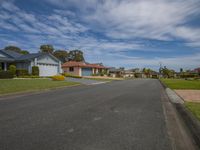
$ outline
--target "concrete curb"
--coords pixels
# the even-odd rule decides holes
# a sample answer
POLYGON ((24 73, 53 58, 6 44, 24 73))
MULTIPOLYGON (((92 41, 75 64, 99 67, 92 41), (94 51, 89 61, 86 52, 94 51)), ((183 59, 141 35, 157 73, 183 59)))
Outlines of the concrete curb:
POLYGON ((184 100, 172 90, 168 88, 167 87, 163 82, 159 80, 161 84, 164 88, 171 102, 174 106, 179 114, 183 120, 186 126, 190 132, 195 143, 198 147, 200 150, 200 121, 195 118, 192 113, 185 108, 184 104, 184 100))

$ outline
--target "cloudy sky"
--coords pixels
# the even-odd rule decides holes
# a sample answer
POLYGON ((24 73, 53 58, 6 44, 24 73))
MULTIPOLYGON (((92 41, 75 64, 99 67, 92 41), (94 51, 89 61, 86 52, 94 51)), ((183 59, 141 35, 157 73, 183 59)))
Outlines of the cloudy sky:
POLYGON ((181 66, 185 69, 200 67, 200 0, 42 0, 38 1, 34 0, 0 0, 0 49, 8 45, 15 45, 32 52, 38 52, 40 44, 50 44, 54 45, 55 49, 80 49, 84 51, 86 60, 90 62, 103 62, 106 66, 111 66, 131 68, 140 67, 149 67, 158 70, 160 61, 165 66, 178 70, 181 66))

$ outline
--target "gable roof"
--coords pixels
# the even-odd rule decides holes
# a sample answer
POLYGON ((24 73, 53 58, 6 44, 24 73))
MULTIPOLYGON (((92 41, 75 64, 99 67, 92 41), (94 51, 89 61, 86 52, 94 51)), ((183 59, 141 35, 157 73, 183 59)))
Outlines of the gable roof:
POLYGON ((14 58, 14 59, 19 57, 23 55, 16 52, 8 50, 0 50, 2 53, 6 55, 12 57, 10 58, 14 58))
POLYGON ((29 60, 40 57, 40 56, 44 56, 47 55, 54 59, 54 60, 59 61, 56 57, 51 54, 47 53, 37 53, 25 54, 25 55, 17 53, 13 51, 7 50, 0 50, 0 53, 2 53, 8 57, 3 58, 5 57, 1 57, 0 59, 3 61, 24 61, 29 60))
POLYGON ((94 68, 104 69, 108 68, 104 66, 99 64, 92 64, 84 62, 69 61, 67 62, 65 62, 62 66, 62 68, 71 67, 81 67, 94 68))
POLYGON ((28 60, 36 58, 43 55, 42 53, 31 53, 33 54, 29 54, 23 55, 17 58, 17 60, 20 60, 18 61, 23 60, 28 60))

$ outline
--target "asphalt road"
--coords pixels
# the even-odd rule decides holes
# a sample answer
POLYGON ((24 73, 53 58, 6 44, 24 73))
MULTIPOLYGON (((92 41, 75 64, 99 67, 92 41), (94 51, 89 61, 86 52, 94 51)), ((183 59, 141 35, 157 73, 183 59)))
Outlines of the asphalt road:
POLYGON ((8 98, 0 101, 0 149, 3 150, 170 150, 171 146, 167 132, 161 99, 163 90, 158 80, 147 80, 133 80, 119 81, 98 85, 73 87, 56 90, 43 93, 19 97, 8 98))

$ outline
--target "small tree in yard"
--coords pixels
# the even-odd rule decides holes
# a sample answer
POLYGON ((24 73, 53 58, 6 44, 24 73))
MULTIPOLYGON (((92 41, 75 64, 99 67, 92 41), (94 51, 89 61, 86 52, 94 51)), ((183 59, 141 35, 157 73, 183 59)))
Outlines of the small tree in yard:
POLYGON ((39 67, 37 66, 33 66, 32 69, 32 75, 37 76, 39 76, 39 67))
POLYGON ((9 71, 14 75, 16 75, 16 66, 14 65, 10 65, 9 67, 9 71))

